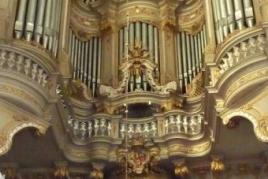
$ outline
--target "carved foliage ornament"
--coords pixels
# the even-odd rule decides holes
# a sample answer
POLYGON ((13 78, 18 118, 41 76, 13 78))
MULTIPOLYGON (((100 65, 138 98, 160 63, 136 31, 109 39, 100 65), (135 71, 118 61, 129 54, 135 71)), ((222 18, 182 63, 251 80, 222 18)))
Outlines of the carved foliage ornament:
POLYGON ((129 149, 125 149, 123 145, 118 151, 118 155, 119 163, 120 163, 122 167, 122 172, 124 169, 127 162, 128 168, 127 173, 132 176, 144 176, 148 175, 150 171, 155 171, 158 165, 159 158, 159 154, 160 150, 155 146, 148 148, 145 147, 145 142, 143 137, 139 135, 135 135, 132 139, 131 148, 129 149))
POLYGON ((156 66, 152 60, 150 60, 149 53, 145 50, 141 49, 141 45, 135 45, 134 49, 129 51, 129 57, 122 63, 120 67, 120 71, 122 72, 122 78, 119 87, 115 89, 109 86, 101 85, 100 88, 100 94, 105 96, 106 95, 109 97, 115 97, 123 93, 126 89, 128 85, 130 78, 130 77, 133 73, 136 74, 143 73, 148 83, 153 91, 158 94, 166 95, 170 94, 171 91, 173 91, 177 90, 177 85, 175 81, 170 82, 165 85, 162 86, 157 84, 154 77, 154 71, 156 67, 156 66))
POLYGON ((221 57, 218 61, 217 65, 218 69, 213 69, 213 71, 211 71, 212 78, 211 85, 215 85, 224 74, 229 71, 233 68, 241 64, 241 62, 248 60, 251 60, 260 56, 260 55, 264 55, 264 51, 266 43, 265 36, 262 34, 255 36, 249 38, 235 45, 221 57))

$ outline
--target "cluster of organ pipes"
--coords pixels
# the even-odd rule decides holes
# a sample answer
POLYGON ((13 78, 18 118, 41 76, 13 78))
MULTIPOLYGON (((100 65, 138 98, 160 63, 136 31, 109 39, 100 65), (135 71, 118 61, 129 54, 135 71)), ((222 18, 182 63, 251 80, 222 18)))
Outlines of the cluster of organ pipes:
MULTIPOLYGON (((147 50, 149 53, 149 58, 155 63, 157 67, 155 70, 155 75, 158 76, 159 72, 159 67, 158 69, 159 61, 159 33, 158 28, 151 24, 146 23, 137 21, 138 22, 132 22, 127 26, 122 27, 119 32, 119 66, 125 60, 126 60, 128 54, 128 50, 127 49, 131 50, 132 49, 136 46, 141 46, 141 48, 147 50)), ((129 91, 142 90, 147 91, 151 90, 143 73, 132 73, 131 75, 130 73, 129 87, 129 91)))
POLYGON ((59 39, 60 17, 62 4, 62 0, 18 0, 17 7, 15 24, 14 29, 15 38, 20 39, 25 38, 28 42, 33 41, 41 45, 46 49, 50 51, 55 58, 57 54, 58 43, 59 39))
POLYGON ((98 37, 93 37, 87 41, 83 41, 79 39, 71 29, 70 28, 69 39, 69 53, 73 70, 73 79, 75 80, 79 80, 88 86, 88 88, 92 90, 92 97, 96 96, 96 94, 97 88, 100 83, 100 78, 101 56, 101 39, 98 37))
POLYGON ((254 25, 255 21, 253 4, 252 0, 212 0, 213 9, 216 32, 217 43, 221 43, 228 35, 230 33, 237 29, 240 30, 247 27, 251 27, 254 25))
POLYGON ((205 24, 202 29, 199 33, 192 35, 184 31, 183 32, 179 32, 176 37, 177 43, 177 56, 179 67, 178 71, 179 71, 178 75, 180 89, 182 93, 186 93, 187 91, 187 85, 190 84, 197 74, 201 72, 203 61, 203 55, 205 48, 207 40, 206 39, 206 29, 205 24))

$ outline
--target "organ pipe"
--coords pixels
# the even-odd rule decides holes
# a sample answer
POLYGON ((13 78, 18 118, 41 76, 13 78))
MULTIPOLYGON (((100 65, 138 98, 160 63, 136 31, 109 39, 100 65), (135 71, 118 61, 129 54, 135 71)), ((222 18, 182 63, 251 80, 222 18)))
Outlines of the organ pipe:
POLYGON ((245 12, 246 23, 248 27, 252 27, 254 22, 254 14, 251 0, 243 0, 243 1, 245 12))
POLYGON ((181 53, 181 47, 180 49, 181 45, 180 47, 181 38, 180 36, 182 35, 178 34, 177 35, 177 40, 176 38, 177 42, 177 55, 179 70, 178 68, 179 72, 179 85, 181 89, 183 86, 183 70, 181 60, 182 62, 181 53))
POLYGON ((186 70, 187 68, 187 64, 186 59, 187 61, 186 52, 186 46, 185 48, 186 43, 185 36, 185 32, 182 32, 181 39, 182 37, 181 41, 183 42, 181 44, 182 48, 181 46, 182 52, 182 56, 183 72, 183 80, 185 87, 187 83, 187 74, 186 70))
POLYGON ((228 30, 227 17, 227 13, 226 9, 225 0, 219 0, 220 2, 218 3, 220 8, 218 9, 220 9, 221 17, 220 23, 223 27, 222 26, 223 32, 223 34, 225 38, 228 34, 228 30))
POLYGON ((44 14, 45 10, 46 0, 39 0, 37 11, 36 27, 35 28, 35 41, 38 43, 40 43, 40 40, 43 32, 43 28, 44 14))
POLYGON ((94 37, 94 49, 93 64, 93 76, 92 74, 93 80, 92 78, 93 86, 92 90, 93 96, 94 96, 96 88, 96 80, 97 64, 97 53, 98 55, 97 48, 97 44, 98 46, 97 42, 97 38, 94 37))
POLYGON ((97 80, 97 84, 100 84, 100 78, 101 64, 100 66, 101 62, 101 40, 99 39, 98 54, 98 69, 97 80))
POLYGON ((84 82, 83 78, 84 74, 84 69, 85 63, 84 65, 85 61, 85 55, 84 57, 85 51, 84 50, 85 46, 85 42, 81 42, 81 66, 80 79, 83 83, 84 82))
POLYGON ((85 55, 84 70, 84 74, 83 78, 86 85, 88 85, 88 79, 87 81, 88 71, 88 67, 89 55, 88 51, 89 53, 89 41, 86 41, 85 44, 85 55))
POLYGON ((178 70, 178 76, 179 82, 181 89, 182 93, 187 92, 187 85, 192 82, 193 78, 195 78, 202 68, 203 53, 204 53, 206 45, 207 40, 206 39, 206 30, 205 26, 203 26, 201 31, 196 34, 192 35, 185 32, 179 32, 176 37, 177 46, 177 50, 178 70))
POLYGON ((191 52, 191 56, 189 60, 191 59, 192 69, 192 73, 194 77, 196 74, 196 69, 195 65, 196 67, 195 63, 196 65, 195 60, 194 45, 194 37, 192 36, 190 36, 190 42, 191 48, 190 46, 191 52))
POLYGON ((89 68, 88 79, 88 83, 90 88, 92 88, 91 80, 92 70, 92 63, 93 49, 93 39, 90 39, 90 44, 89 57, 90 55, 89 65, 88 70, 89 68))
POLYGON ((34 29, 35 15, 36 10, 37 0, 29 0, 27 13, 26 24, 26 40, 29 41, 32 39, 34 29))
POLYGON ((124 30, 122 29, 120 29, 119 42, 119 62, 122 63, 122 59, 124 58, 123 50, 124 52, 124 30))
POLYGON ((147 35, 147 24, 146 23, 142 23, 142 42, 143 48, 148 50, 147 35))
POLYGON ((60 17, 62 2, 61 0, 54 1, 52 0, 19 0, 18 5, 15 24, 14 30, 15 38, 19 39, 24 38, 28 41, 35 41, 51 52, 52 57, 56 57, 57 52, 58 48, 58 33, 60 26, 60 17))
POLYGON ((234 2, 235 16, 235 20, 237 24, 239 30, 241 30, 243 27, 243 23, 244 19, 242 9, 242 1, 240 0, 234 0, 236 1, 232 1, 234 2))
POLYGON ((234 13, 233 4, 233 0, 226 0, 227 16, 227 21, 229 28, 230 33, 231 33, 233 32, 235 28, 234 19, 234 13))
POLYGON ((135 37, 136 35, 135 40, 135 41, 139 43, 141 42, 141 23, 140 22, 136 22, 135 25, 136 29, 135 30, 135 37))
POLYGON ((51 19, 50 16, 51 12, 52 0, 48 0, 47 3, 46 11, 45 15, 44 30, 43 44, 44 48, 47 48, 49 37, 51 34, 50 23, 51 19))
POLYGON ((190 38, 188 34, 186 34, 186 49, 187 53, 186 57, 188 61, 186 62, 188 67, 187 70, 188 74, 187 75, 190 83, 192 80, 192 75, 191 62, 190 55, 191 57, 190 45, 190 41, 189 37, 190 38))
POLYGON ((26 12, 27 0, 20 0, 19 6, 17 14, 17 16, 15 24, 15 30, 16 38, 20 39, 22 37, 24 25, 26 12))
POLYGON ((70 29, 69 44, 69 55, 71 59, 70 59, 73 71, 73 79, 75 80, 79 80, 83 83, 87 85, 92 91, 93 98, 96 94, 96 90, 98 86, 100 83, 101 52, 101 41, 99 37, 93 37, 87 41, 83 41, 76 37, 76 35, 70 29))
POLYGON ((212 0, 214 16, 215 26, 217 39, 217 43, 221 43, 228 35, 229 33, 233 33, 235 29, 241 30, 246 27, 253 27, 255 22, 253 3, 252 0, 212 0))
POLYGON ((153 55, 154 54, 153 51, 153 38, 154 34, 153 31, 153 27, 151 24, 148 26, 148 30, 149 42, 149 50, 150 58, 153 59, 154 58, 153 55))
POLYGON ((159 45, 158 38, 158 31, 156 27, 154 27, 154 60, 155 64, 158 64, 159 61, 158 56, 158 50, 159 52, 158 43, 159 45))

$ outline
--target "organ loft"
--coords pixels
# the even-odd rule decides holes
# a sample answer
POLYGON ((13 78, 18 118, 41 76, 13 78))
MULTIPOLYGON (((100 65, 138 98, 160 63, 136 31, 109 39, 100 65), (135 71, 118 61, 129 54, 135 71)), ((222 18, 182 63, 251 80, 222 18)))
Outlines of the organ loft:
POLYGON ((268 175, 268 62, 267 58, 268 26, 268 0, 0 0, 0 179, 166 179, 265 179, 268 175))

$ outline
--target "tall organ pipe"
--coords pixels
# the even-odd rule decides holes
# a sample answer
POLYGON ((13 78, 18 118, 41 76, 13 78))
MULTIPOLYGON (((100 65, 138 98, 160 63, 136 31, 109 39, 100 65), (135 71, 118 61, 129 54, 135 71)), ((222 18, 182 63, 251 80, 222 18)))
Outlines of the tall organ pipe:
POLYGON ((19 6, 16 19, 15 26, 15 30, 16 38, 20 39, 22 36, 24 28, 25 16, 26 14, 27 0, 20 0, 19 2, 19 6))
POLYGON ((26 40, 29 41, 32 39, 34 29, 35 15, 36 10, 37 0, 29 0, 28 7, 27 17, 26 24, 26 40))
POLYGON ((206 29, 204 25, 202 29, 202 30, 196 34, 192 35, 185 32, 179 32, 176 37, 177 38, 176 43, 177 41, 177 50, 178 70, 178 77, 181 90, 182 93, 186 93, 188 89, 187 90, 187 85, 191 83, 192 81, 201 70, 202 66, 203 54, 205 50, 207 40, 206 39, 206 29))
POLYGON ((220 43, 227 37, 229 33, 233 33, 235 29, 241 30, 246 27, 253 27, 255 22, 254 10, 253 5, 253 0, 212 0, 213 6, 214 17, 217 40, 217 43, 220 43))
POLYGON ((40 43, 40 40, 43 33, 43 25, 44 17, 46 2, 46 0, 39 0, 37 11, 37 17, 35 30, 34 34, 35 32, 35 41, 38 43, 40 43))
POLYGON ((28 41, 34 41, 38 43, 51 52, 52 57, 56 57, 58 48, 58 34, 60 26, 60 16, 61 12, 62 0, 18 0, 18 5, 15 24, 14 29, 15 38, 19 39, 24 38, 28 41))
POLYGON ((73 79, 75 80, 79 80, 83 83, 87 85, 92 91, 92 94, 93 98, 96 94, 96 92, 97 88, 100 83, 101 52, 101 39, 98 37, 93 37, 87 41, 83 41, 78 38, 80 37, 76 37, 75 32, 74 34, 70 28, 69 45, 69 55, 71 59, 70 60, 72 65, 73 73, 73 79))

